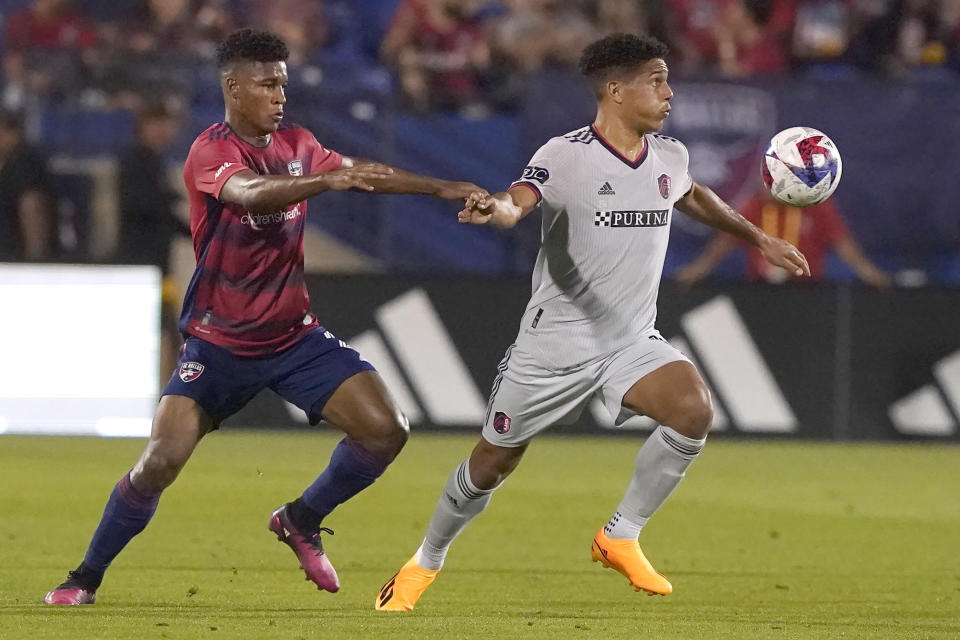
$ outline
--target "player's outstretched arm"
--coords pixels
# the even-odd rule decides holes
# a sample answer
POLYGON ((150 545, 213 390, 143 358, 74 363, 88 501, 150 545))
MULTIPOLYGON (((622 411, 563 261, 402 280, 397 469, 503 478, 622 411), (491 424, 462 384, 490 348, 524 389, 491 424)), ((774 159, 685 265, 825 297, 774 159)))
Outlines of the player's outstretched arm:
POLYGON ((302 176, 262 175, 248 169, 237 172, 227 180, 220 193, 220 200, 237 204, 252 212, 277 211, 328 190, 347 190, 354 189, 371 192, 375 190, 374 181, 391 175, 393 169, 378 163, 353 163, 333 171, 302 176))
POLYGON ((373 187, 372 191, 379 193, 431 195, 442 199, 459 200, 467 198, 471 193, 478 192, 489 193, 484 189, 470 182, 462 181, 450 181, 421 175, 394 167, 355 158, 344 157, 342 166, 368 164, 375 164, 390 170, 389 175, 382 175, 371 178, 367 181, 373 187))
POLYGON ((770 236, 751 223, 728 205, 708 187, 695 182, 689 192, 676 203, 676 208, 698 221, 740 238, 758 247, 769 263, 788 270, 797 276, 810 276, 810 270, 806 259, 799 250, 787 241, 770 236))
POLYGON ((224 185, 220 195, 221 200, 241 205, 247 210, 256 212, 281 210, 291 205, 328 190, 356 190, 368 192, 404 194, 424 194, 452 200, 464 199, 473 192, 487 192, 473 183, 448 181, 424 176, 398 169, 379 163, 344 157, 340 169, 302 176, 262 175, 249 170, 244 170, 232 175, 224 185))
POLYGON ((458 222, 480 225, 488 224, 497 228, 504 229, 512 228, 532 210, 538 203, 537 195, 530 189, 522 186, 515 186, 504 192, 500 192, 492 195, 482 191, 476 191, 467 196, 464 207, 458 214, 458 222))

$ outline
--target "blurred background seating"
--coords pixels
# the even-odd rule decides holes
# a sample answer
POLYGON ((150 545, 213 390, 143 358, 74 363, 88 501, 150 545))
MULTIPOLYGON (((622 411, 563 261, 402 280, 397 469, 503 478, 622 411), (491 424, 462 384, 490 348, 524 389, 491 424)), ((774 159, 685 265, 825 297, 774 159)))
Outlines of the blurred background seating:
MULTIPOLYGON (((691 147, 694 175, 739 207, 757 192, 761 149, 775 131, 798 123, 822 128, 839 144, 846 170, 835 200, 845 222, 869 259, 904 283, 960 284, 960 182, 954 177, 960 117, 960 0, 457 0, 319 0, 314 2, 234 0, 8 0, 0 7, 1 101, 6 112, 15 115, 29 163, 44 165, 51 238, 44 259, 99 262, 116 259, 120 220, 116 160, 135 140, 135 115, 160 104, 177 114, 176 136, 160 151, 174 177, 195 135, 223 115, 212 55, 217 41, 234 28, 251 25, 276 31, 292 47, 289 119, 312 129, 323 143, 346 154, 373 158, 444 177, 470 179, 495 191, 515 179, 538 144, 592 120, 593 100, 576 75, 575 62, 584 44, 613 30, 647 30, 669 43, 676 108, 666 129, 691 147)), ((538 243, 538 221, 530 218, 512 235, 457 225, 452 207, 421 198, 360 197, 339 193, 322 195, 312 207, 310 222, 317 235, 377 269, 413 272, 462 271, 512 276, 528 274, 538 243)), ((709 232, 676 217, 667 275, 692 261, 709 242, 709 232)), ((853 280, 855 273, 833 254, 826 259, 823 280, 853 280)), ((733 255, 714 269, 715 277, 743 278, 743 258, 733 255)), ((190 250, 182 248, 173 258, 190 271, 190 250)), ((26 259, 21 249, 5 259, 26 259)))

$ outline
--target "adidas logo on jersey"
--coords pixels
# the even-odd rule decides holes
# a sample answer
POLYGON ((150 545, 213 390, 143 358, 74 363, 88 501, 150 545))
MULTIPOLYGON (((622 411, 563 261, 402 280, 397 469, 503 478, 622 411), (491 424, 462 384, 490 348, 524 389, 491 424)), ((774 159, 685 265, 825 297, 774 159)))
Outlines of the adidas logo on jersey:
POLYGON ((615 191, 609 182, 606 180, 599 190, 597 195, 615 195, 615 191))

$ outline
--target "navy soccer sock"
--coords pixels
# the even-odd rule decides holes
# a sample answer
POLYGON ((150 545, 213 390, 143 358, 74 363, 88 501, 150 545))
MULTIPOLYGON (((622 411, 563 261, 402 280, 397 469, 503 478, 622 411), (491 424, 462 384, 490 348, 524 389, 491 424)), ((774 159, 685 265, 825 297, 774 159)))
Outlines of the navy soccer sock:
POLYGON ((101 577, 112 561, 122 550, 132 538, 146 527, 156 510, 160 494, 144 494, 133 486, 128 473, 120 480, 111 493, 100 522, 93 536, 81 566, 89 573, 101 577))
POLYGON ((298 525, 309 531, 315 531, 323 519, 338 505, 344 502, 372 484, 385 470, 390 462, 379 458, 350 438, 343 438, 334 449, 327 468, 304 492, 302 496, 291 505, 291 516, 298 525))

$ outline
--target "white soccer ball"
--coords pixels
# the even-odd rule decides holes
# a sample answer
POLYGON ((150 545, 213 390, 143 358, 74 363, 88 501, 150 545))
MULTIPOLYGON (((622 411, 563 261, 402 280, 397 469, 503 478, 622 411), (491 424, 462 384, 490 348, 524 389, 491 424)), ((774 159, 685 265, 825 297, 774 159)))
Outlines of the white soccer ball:
POLYGON ((771 140, 764 154, 762 164, 762 180, 775 199, 790 206, 807 207, 821 203, 834 193, 841 178, 842 164, 839 152, 834 142, 822 132, 809 127, 798 126, 786 129, 776 134, 771 140))

